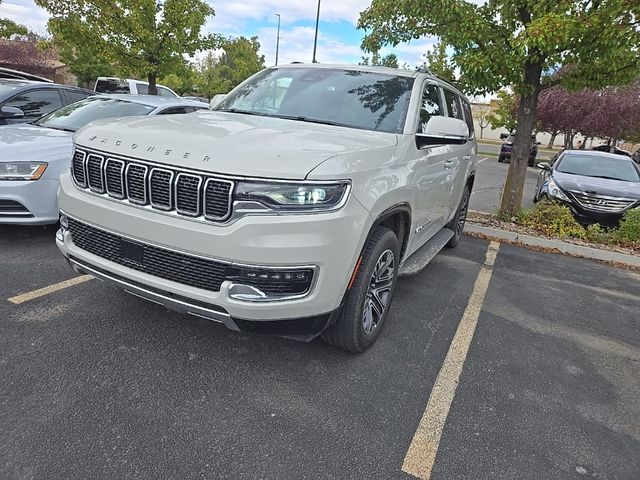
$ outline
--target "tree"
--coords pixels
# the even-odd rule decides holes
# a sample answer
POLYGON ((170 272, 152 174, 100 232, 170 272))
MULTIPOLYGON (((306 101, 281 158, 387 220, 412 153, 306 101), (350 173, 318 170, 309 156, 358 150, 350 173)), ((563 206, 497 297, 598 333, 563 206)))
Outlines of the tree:
POLYGON ((504 89, 501 89, 497 95, 498 97, 496 107, 487 117, 487 119, 493 129, 497 129, 504 128, 510 132, 514 131, 516 127, 516 122, 517 100, 516 96, 504 89))
MULTIPOLYGON (((24 26, 18 24, 8 19, 4 18, 0 18, 0 39, 6 39, 11 37, 15 35, 28 35, 28 29, 24 26)), ((3 2, 0 0, 0 4, 3 2)))
POLYGON ((492 112, 490 105, 472 105, 474 119, 477 121, 480 128, 480 138, 483 139, 483 130, 490 125, 489 118, 492 112))
POLYGON ((261 70, 265 67, 265 56, 258 54, 260 46, 257 36, 249 39, 242 37, 227 40, 222 44, 223 52, 218 58, 211 52, 203 59, 199 67, 198 77, 196 84, 200 93, 210 98, 216 94, 228 92, 247 78, 261 70))
POLYGON ((412 0, 373 0, 371 6, 361 13, 357 26, 367 31, 362 43, 365 50, 374 51, 388 44, 393 45, 434 34, 453 51, 452 60, 460 71, 459 86, 468 93, 488 93, 510 86, 520 99, 517 110, 517 130, 515 146, 503 192, 500 211, 503 216, 514 216, 521 204, 529 150, 539 95, 541 91, 557 83, 572 89, 588 86, 594 88, 627 83, 640 71, 640 22, 640 2, 628 0, 577 1, 573 0, 538 1, 524 0, 491 0, 478 4, 463 0, 435 0, 419 2, 412 0), (567 72, 560 77, 551 75, 563 65, 567 72))
POLYGON ((422 65, 429 71, 441 78, 453 84, 456 84, 455 67, 451 62, 446 52, 446 45, 443 43, 439 43, 435 45, 433 50, 424 54, 425 61, 422 65))
POLYGON ((92 88, 97 78, 101 76, 113 76, 117 74, 124 74, 126 77, 126 73, 120 71, 105 58, 87 48, 80 49, 74 48, 61 42, 59 50, 60 59, 76 77, 79 84, 85 87, 92 88))
POLYGON ((361 62, 359 62, 359 65, 363 65, 382 66, 392 68, 399 68, 398 57, 393 53, 388 54, 380 58, 379 50, 374 52, 372 52, 372 57, 363 56, 361 62))
POLYGON ((214 15, 213 9, 203 0, 35 0, 37 4, 47 10, 51 16, 48 22, 48 28, 57 40, 73 51, 75 55, 95 54, 123 70, 130 71, 149 80, 149 94, 157 94, 156 83, 158 76, 167 74, 179 67, 184 61, 184 55, 194 55, 197 51, 218 46, 219 37, 199 33, 208 17, 214 15))
POLYGON ((194 93, 197 89, 196 85, 198 72, 196 71, 196 67, 190 63, 185 63, 185 65, 180 69, 161 78, 161 83, 175 91, 178 95, 182 95, 194 93))

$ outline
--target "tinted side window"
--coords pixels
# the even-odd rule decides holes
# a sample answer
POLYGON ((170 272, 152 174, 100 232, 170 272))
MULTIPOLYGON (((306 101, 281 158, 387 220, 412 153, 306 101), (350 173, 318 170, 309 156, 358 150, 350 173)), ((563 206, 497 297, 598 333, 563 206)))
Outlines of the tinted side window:
POLYGON ((116 79, 108 79, 104 80, 98 80, 95 87, 96 92, 116 94, 129 94, 130 92, 129 87, 127 82, 116 79))
POLYGON ((7 101, 2 105, 7 106, 20 108, 25 113, 25 118, 31 119, 35 119, 52 111, 62 107, 62 101, 59 90, 55 89, 44 89, 40 90, 34 90, 18 94, 7 101))
POLYGON ((472 138, 475 136, 473 119, 471 107, 469 103, 466 99, 460 98, 464 113, 465 120, 468 126, 469 130, 469 137, 472 138))
POLYGON ((420 116, 418 130, 420 132, 424 132, 428 120, 433 116, 442 116, 444 113, 442 106, 439 86, 427 84, 424 89, 420 106, 420 116))
POLYGON ((157 86, 158 95, 164 97, 176 98, 174 97, 176 96, 172 94, 171 91, 164 87, 157 86))
POLYGON ((194 107, 184 106, 182 107, 173 107, 166 109, 159 113, 157 114, 159 115, 180 114, 184 114, 193 112, 195 109, 194 107))
POLYGON ((67 104, 74 103, 81 100, 85 99, 88 95, 87 93, 78 91, 70 90, 65 90, 64 93, 66 97, 67 101, 67 104))
POLYGON ((149 93, 149 88, 147 84, 137 83, 136 84, 137 93, 143 95, 148 95, 149 93))
POLYGON ((445 99, 447 106, 448 112, 448 116, 456 119, 464 120, 460 103, 459 98, 456 94, 445 89, 444 92, 445 99))

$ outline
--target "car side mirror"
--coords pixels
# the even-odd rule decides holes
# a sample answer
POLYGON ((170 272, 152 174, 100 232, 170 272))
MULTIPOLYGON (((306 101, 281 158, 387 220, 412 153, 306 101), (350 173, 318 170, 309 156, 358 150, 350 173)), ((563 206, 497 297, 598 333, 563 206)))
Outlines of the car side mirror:
POLYGON ((545 171, 551 171, 551 166, 549 162, 541 162, 537 164, 537 166, 538 168, 545 171))
POLYGON ((509 134, 503 133, 500 134, 500 139, 503 140, 507 138, 508 138, 509 134))
POLYGON ((469 129, 466 123, 461 120, 453 118, 441 116, 433 116, 426 122, 421 125, 421 132, 416 134, 416 144, 418 148, 423 148, 430 145, 463 144, 469 140, 469 129))
POLYGON ((209 108, 212 109, 216 107, 226 96, 226 94, 217 94, 211 99, 210 103, 209 108))
POLYGON ((20 108, 7 106, 3 106, 0 110, 0 119, 17 119, 24 118, 24 112, 20 108))

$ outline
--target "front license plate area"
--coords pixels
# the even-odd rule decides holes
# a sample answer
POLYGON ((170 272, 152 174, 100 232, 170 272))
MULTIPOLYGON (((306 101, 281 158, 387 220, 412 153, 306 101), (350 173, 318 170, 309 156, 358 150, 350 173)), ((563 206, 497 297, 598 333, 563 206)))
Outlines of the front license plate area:
POLYGON ((143 265, 143 248, 141 244, 135 243, 121 238, 120 248, 120 252, 123 259, 134 263, 138 265, 143 265))

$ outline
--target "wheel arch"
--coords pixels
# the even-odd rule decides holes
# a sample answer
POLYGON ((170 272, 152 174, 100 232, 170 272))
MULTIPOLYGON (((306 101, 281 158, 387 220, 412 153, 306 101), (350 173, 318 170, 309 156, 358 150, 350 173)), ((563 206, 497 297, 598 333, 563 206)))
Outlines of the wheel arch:
POLYGON ((402 202, 386 209, 373 221, 367 236, 367 241, 377 227, 383 226, 393 231, 398 239, 400 246, 400 259, 402 259, 407 249, 409 239, 411 230, 411 222, 412 216, 411 208, 408 202, 402 202))

